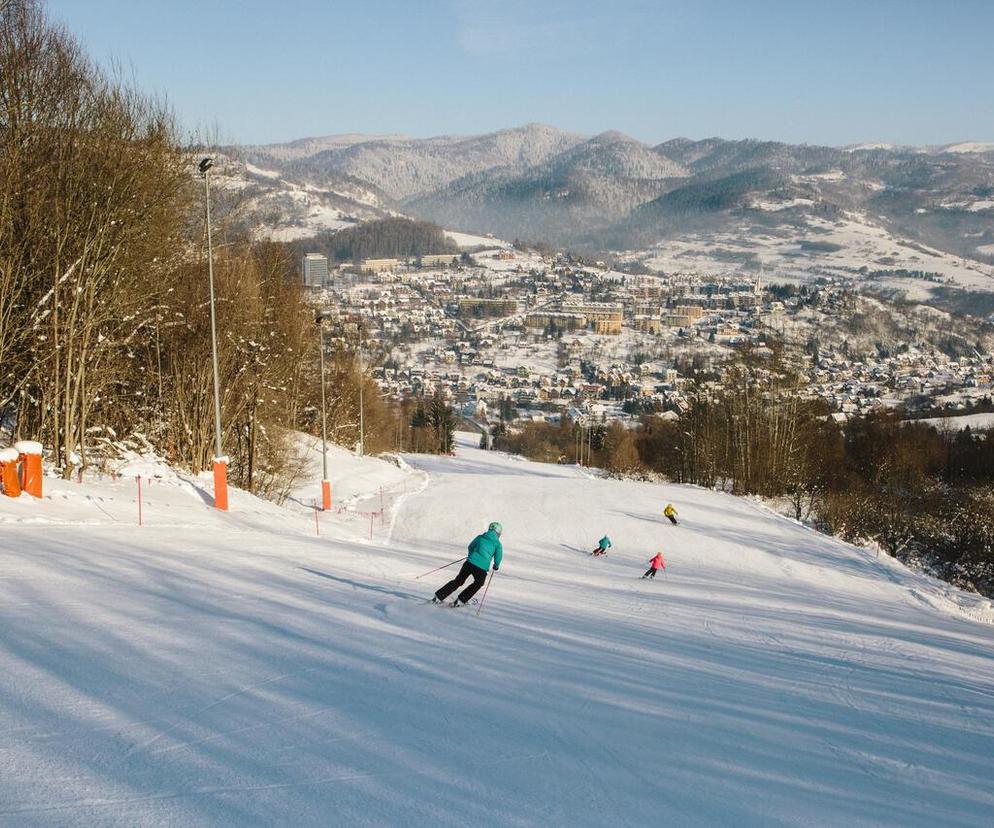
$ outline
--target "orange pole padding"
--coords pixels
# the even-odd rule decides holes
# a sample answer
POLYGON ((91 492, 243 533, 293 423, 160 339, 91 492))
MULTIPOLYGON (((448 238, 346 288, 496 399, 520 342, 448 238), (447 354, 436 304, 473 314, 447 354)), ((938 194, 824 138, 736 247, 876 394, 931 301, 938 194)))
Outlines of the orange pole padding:
POLYGON ((42 498, 43 494, 42 446, 39 442, 26 440, 17 442, 14 447, 21 454, 22 470, 22 488, 24 492, 37 498, 42 498))
POLYGON ((327 480, 322 480, 322 511, 329 511, 332 507, 332 493, 331 482, 327 480))
POLYGON ((214 494, 215 506, 217 509, 227 511, 228 507, 227 468, 227 458, 215 458, 213 467, 214 485, 214 494))
POLYGON ((18 497, 21 493, 19 474, 19 463, 20 453, 14 448, 0 449, 0 484, 5 495, 9 497, 18 497))

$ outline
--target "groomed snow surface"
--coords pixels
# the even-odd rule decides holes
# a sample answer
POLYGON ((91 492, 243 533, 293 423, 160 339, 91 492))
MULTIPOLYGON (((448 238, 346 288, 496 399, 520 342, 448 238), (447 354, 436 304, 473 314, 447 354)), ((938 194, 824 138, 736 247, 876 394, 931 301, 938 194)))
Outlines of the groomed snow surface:
POLYGON ((45 499, 0 500, 0 824, 20 826, 489 825, 538 826, 757 825, 989 825, 994 804, 994 640, 989 606, 857 548, 817 535, 746 500, 695 488, 600 480, 572 467, 543 465, 476 450, 467 434, 453 457, 406 456, 400 466, 335 453, 335 486, 349 502, 319 517, 320 538, 303 487, 283 509, 234 491, 228 515, 211 510, 207 482, 169 473, 143 482, 145 526, 135 526, 135 479, 48 482, 45 499), (426 570, 463 557, 466 543, 495 518, 504 524, 505 560, 480 614, 423 604, 454 568, 415 581, 426 570), (669 569, 653 582, 639 579, 653 553, 663 550, 669 569), (604 559, 586 553, 605 532, 615 545, 604 559), (671 500, 682 524, 670 527, 660 512, 671 500), (343 475, 365 481, 350 492, 343 475))

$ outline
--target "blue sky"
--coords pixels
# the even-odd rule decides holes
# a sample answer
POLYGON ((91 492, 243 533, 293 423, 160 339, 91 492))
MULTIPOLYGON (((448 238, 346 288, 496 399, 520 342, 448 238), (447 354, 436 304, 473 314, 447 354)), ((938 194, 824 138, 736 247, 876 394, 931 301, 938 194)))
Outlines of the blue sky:
POLYGON ((833 145, 869 141, 928 145, 963 140, 994 141, 994 3, 986 0, 819 0, 752 2, 745 0, 574 0, 353 0, 349 2, 230 0, 48 0, 50 15, 68 25, 99 62, 118 61, 143 89, 167 96, 187 130, 214 131, 224 142, 259 143, 343 132, 433 134, 481 132, 538 121, 588 134, 615 128, 652 144, 673 137, 753 137, 833 145))

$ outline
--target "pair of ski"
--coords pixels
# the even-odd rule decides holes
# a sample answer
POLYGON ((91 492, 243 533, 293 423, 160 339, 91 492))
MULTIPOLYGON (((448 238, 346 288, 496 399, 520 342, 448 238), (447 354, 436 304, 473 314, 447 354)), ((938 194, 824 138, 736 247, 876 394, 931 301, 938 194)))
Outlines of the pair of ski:
POLYGON ((473 598, 467 603, 460 603, 458 600, 450 602, 442 601, 437 601, 434 597, 427 600, 426 603, 433 606, 449 608, 460 608, 479 604, 478 603, 478 599, 473 598))

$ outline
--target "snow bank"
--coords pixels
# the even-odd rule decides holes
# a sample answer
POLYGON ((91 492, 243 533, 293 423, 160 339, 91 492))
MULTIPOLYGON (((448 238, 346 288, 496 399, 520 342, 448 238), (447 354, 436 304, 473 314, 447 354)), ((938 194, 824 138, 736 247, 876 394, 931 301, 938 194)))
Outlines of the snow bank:
POLYGON ((280 174, 278 172, 266 169, 260 168, 250 163, 246 163, 245 167, 247 172, 250 174, 255 175, 269 179, 276 180, 280 178, 280 174))
POLYGON ((962 142, 962 143, 945 146, 942 151, 950 153, 979 153, 994 152, 994 143, 986 142, 962 142))
POLYGON ((115 474, 124 477, 141 477, 153 479, 176 481, 180 479, 172 468, 166 463, 165 459, 150 452, 141 453, 129 450, 121 450, 119 459, 110 464, 115 474))

